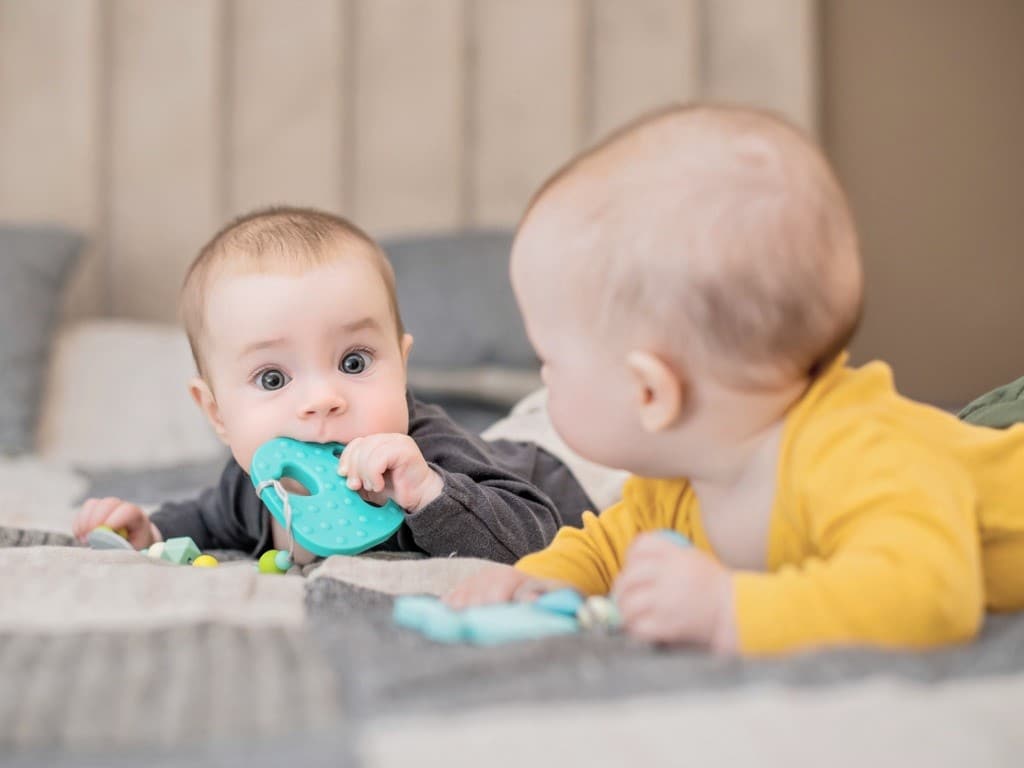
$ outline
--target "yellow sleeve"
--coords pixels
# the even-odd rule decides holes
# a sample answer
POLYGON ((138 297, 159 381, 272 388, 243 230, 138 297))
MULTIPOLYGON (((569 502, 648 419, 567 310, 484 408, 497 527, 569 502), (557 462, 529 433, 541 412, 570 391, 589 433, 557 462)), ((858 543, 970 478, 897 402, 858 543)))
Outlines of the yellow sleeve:
POLYGON ((550 545, 543 550, 526 556, 519 560, 515 567, 535 577, 563 581, 572 585, 585 595, 607 594, 624 561, 625 552, 635 536, 640 532, 655 527, 648 521, 657 514, 656 494, 651 490, 652 481, 631 477, 623 488, 623 500, 597 515, 587 512, 583 514, 583 528, 562 527, 550 545))
POLYGON ((911 441, 868 435, 841 450, 830 451, 805 468, 804 494, 794 496, 805 517, 805 530, 815 555, 797 564, 787 565, 772 573, 737 572, 733 578, 735 615, 739 647, 744 654, 767 654, 823 645, 871 645, 906 648, 924 648, 968 640, 976 634, 983 617, 984 597, 973 483, 963 467, 911 441))

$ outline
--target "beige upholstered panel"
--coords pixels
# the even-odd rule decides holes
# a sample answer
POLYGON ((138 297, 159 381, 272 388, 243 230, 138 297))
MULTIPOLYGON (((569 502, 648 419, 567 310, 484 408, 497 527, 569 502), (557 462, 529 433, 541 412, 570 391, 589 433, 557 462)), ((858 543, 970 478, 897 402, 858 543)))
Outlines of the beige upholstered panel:
POLYGON ((739 100, 780 109, 811 130, 816 126, 815 0, 178 0, 0 0, 0 220, 53 220, 79 228, 92 239, 91 255, 73 291, 70 312, 171 320, 182 272, 200 243, 231 216, 259 205, 290 202, 338 209, 378 235, 514 224, 536 185, 573 153, 629 119, 660 104, 700 97, 739 100))
POLYGON ((812 133, 817 133, 818 116, 817 111, 819 70, 817 64, 817 6, 809 0, 712 0, 704 3, 703 41, 705 50, 702 77, 702 92, 707 98, 767 106, 787 114, 812 133))
POLYGON ((695 98, 700 94, 700 3, 696 0, 648 0, 638 3, 624 3, 619 0, 597 0, 594 4, 591 30, 589 139, 595 140, 643 113, 665 104, 695 98))
POLYGON ((584 124, 584 93, 583 3, 578 0, 495 0, 474 5, 472 16, 475 64, 472 81, 473 111, 473 188, 472 223, 487 225, 506 225, 517 220, 531 192, 582 143, 584 124))
POLYGON ((228 64, 226 128, 228 169, 226 212, 232 216, 256 207, 285 202, 339 210, 345 205, 342 179, 346 174, 344 150, 346 135, 344 116, 351 107, 346 89, 347 63, 344 53, 349 21, 344 6, 333 0, 304 0, 301 13, 295 13, 295 0, 249 0, 229 5, 229 43, 224 54, 228 64))
POLYGON ((352 41, 355 68, 353 126, 355 186, 351 214, 362 226, 377 234, 401 231, 434 230, 456 227, 459 223, 461 173, 460 159, 464 136, 462 74, 465 68, 461 0, 356 0, 354 7, 357 33, 352 41))
MULTIPOLYGON (((92 234, 96 240, 102 241, 102 168, 103 150, 100 141, 101 98, 100 83, 101 58, 100 7, 98 0, 83 0, 70 4, 61 0, 0 0, 0 221, 58 222, 92 234)), ((69 297, 74 312, 97 313, 104 304, 102 242, 92 243, 69 297)))
POLYGON ((111 295, 109 310, 116 315, 154 319, 174 318, 178 284, 192 254, 220 223, 223 210, 223 110, 221 41, 224 3, 220 0, 113 0, 107 9, 112 15, 107 43, 112 58, 109 75, 109 236, 107 256, 111 295))

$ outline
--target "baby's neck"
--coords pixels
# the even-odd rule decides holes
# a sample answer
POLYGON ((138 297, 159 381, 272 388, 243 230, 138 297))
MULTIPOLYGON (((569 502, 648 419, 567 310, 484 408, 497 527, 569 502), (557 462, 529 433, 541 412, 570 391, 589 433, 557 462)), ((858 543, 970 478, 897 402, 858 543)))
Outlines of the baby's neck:
POLYGON ((799 379, 774 388, 752 391, 714 385, 701 392, 700 410, 688 428, 687 442, 701 447, 689 460, 692 465, 686 474, 695 484, 728 487, 742 482, 749 468, 776 438, 780 431, 788 412, 807 390, 809 383, 806 379, 799 379))
POLYGON ((787 412, 806 390, 808 382, 800 381, 774 390, 755 393, 720 390, 709 395, 703 420, 696 420, 694 427, 703 433, 700 444, 705 448, 692 460, 693 466, 688 476, 700 505, 703 527, 717 556, 730 567, 761 570, 766 566, 768 533, 776 488, 777 467, 784 423, 787 412))

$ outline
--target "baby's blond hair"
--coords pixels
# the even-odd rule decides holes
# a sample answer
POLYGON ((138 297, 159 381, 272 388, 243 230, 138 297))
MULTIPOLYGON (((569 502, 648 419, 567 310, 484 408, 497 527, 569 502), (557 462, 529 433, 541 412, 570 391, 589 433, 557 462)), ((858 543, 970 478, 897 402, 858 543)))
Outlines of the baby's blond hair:
POLYGON ((268 272, 300 273, 352 256, 357 245, 359 256, 370 258, 383 279, 400 339, 404 333, 396 293, 394 271, 384 252, 374 240, 361 229, 342 217, 315 209, 294 207, 272 207, 254 211, 233 220, 219 231, 204 245, 186 273, 180 297, 180 313, 199 375, 206 377, 202 348, 207 293, 214 279, 223 274, 246 274, 268 272))
POLYGON ((649 336, 659 338, 670 357, 692 361, 696 353, 735 383, 751 386, 770 385, 781 377, 816 373, 845 349, 858 325, 862 306, 862 272, 854 225, 845 196, 824 157, 806 136, 777 116, 751 109, 721 106, 671 107, 631 124, 560 169, 538 192, 530 208, 546 197, 560 195, 577 214, 581 259, 575 259, 576 276, 586 287, 581 294, 595 296, 595 320, 601 328, 637 318, 649 336))

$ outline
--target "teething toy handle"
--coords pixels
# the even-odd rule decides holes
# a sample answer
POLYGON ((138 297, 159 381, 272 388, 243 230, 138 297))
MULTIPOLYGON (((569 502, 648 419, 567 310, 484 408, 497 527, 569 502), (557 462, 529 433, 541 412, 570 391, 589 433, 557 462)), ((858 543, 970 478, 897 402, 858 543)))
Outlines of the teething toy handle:
POLYGON ((260 497, 278 522, 288 530, 297 544, 320 556, 336 554, 358 554, 389 538, 401 525, 404 519, 404 511, 391 500, 379 507, 369 503, 347 486, 346 480, 337 474, 338 460, 344 447, 341 443, 305 443, 288 438, 276 438, 259 447, 253 457, 249 475, 256 489, 287 477, 300 483, 310 492, 309 496, 286 494, 283 499, 279 488, 268 485, 260 490, 260 497))

